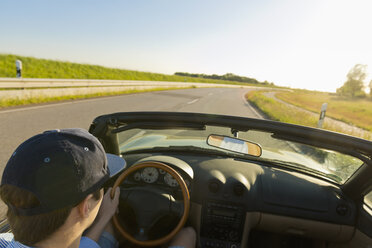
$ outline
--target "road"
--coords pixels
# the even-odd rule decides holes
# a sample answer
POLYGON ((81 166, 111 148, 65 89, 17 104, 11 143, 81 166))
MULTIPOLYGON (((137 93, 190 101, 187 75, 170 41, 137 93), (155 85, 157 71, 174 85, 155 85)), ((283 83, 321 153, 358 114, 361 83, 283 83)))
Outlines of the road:
MULTIPOLYGON (((138 111, 166 111, 193 112, 221 114, 249 117, 259 117, 244 99, 245 94, 250 89, 212 88, 193 88, 195 89, 175 90, 154 92, 99 98, 33 106, 27 107, 5 109, 0 111, 0 139, 2 143, 2 148, 0 151, 0 170, 1 174, 9 157, 15 149, 21 142, 30 137, 45 130, 78 127, 88 129, 93 119, 99 115, 117 112, 138 111)), ((4 208, 1 203, 0 208, 0 218, 4 216, 4 208)))

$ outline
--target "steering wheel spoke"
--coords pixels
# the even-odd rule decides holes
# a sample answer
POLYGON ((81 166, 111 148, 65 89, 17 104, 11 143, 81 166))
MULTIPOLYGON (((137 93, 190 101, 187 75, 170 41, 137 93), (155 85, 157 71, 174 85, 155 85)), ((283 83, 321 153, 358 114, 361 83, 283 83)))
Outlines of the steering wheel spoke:
POLYGON ((182 201, 174 201, 171 203, 170 212, 171 212, 176 215, 181 217, 184 211, 184 205, 182 201))

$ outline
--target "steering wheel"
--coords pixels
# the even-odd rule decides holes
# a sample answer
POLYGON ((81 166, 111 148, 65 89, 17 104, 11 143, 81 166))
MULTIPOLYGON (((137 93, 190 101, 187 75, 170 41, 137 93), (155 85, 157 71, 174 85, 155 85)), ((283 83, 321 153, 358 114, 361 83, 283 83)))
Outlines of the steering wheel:
POLYGON ((117 179, 111 192, 111 197, 114 198, 115 189, 120 186, 127 177, 134 172, 147 167, 152 167, 161 169, 170 174, 177 182, 182 191, 182 195, 183 201, 179 202, 171 202, 171 197, 165 195, 163 191, 147 187, 138 187, 130 188, 136 193, 129 192, 126 196, 126 200, 129 205, 139 213, 136 217, 137 222, 140 227, 139 232, 134 236, 129 233, 120 222, 120 218, 117 213, 113 217, 114 224, 118 231, 130 242, 140 246, 157 246, 165 243, 171 240, 181 229, 187 220, 190 208, 190 198, 188 189, 184 180, 179 173, 169 166, 159 162, 146 161, 132 166, 123 172, 117 179), (153 224, 158 220, 160 216, 170 212, 178 214, 183 210, 182 216, 176 227, 169 233, 165 236, 154 240, 148 240, 147 232, 148 232, 153 224), (153 205, 154 202, 159 202, 159 209, 153 205), (147 201, 147 204, 142 201, 147 201))

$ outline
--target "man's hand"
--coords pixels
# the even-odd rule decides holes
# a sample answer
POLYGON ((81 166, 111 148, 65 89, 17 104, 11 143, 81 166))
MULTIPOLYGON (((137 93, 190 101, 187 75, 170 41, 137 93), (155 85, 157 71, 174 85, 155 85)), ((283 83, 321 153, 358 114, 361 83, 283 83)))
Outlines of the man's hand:
POLYGON ((115 194, 113 199, 112 200, 110 193, 111 195, 112 188, 109 188, 105 194, 104 194, 102 202, 99 211, 97 215, 96 221, 100 221, 108 223, 109 219, 110 220, 117 210, 117 209, 119 202, 120 189, 118 186, 115 191, 115 194))
POLYGON ((105 229, 107 225, 110 221, 112 217, 115 213, 117 209, 119 202, 120 189, 121 188, 117 187, 115 193, 113 200, 110 195, 111 193, 112 188, 109 188, 105 194, 104 194, 101 205, 96 218, 93 223, 86 231, 84 236, 88 237, 97 242, 105 229))

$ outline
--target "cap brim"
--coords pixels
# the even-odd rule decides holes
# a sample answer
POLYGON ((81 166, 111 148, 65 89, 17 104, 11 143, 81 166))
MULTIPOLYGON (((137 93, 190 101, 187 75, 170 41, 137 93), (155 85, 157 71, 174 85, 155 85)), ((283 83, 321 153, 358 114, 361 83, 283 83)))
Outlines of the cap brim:
POLYGON ((123 158, 116 155, 106 153, 110 178, 111 178, 119 173, 124 170, 126 166, 126 162, 123 158))

